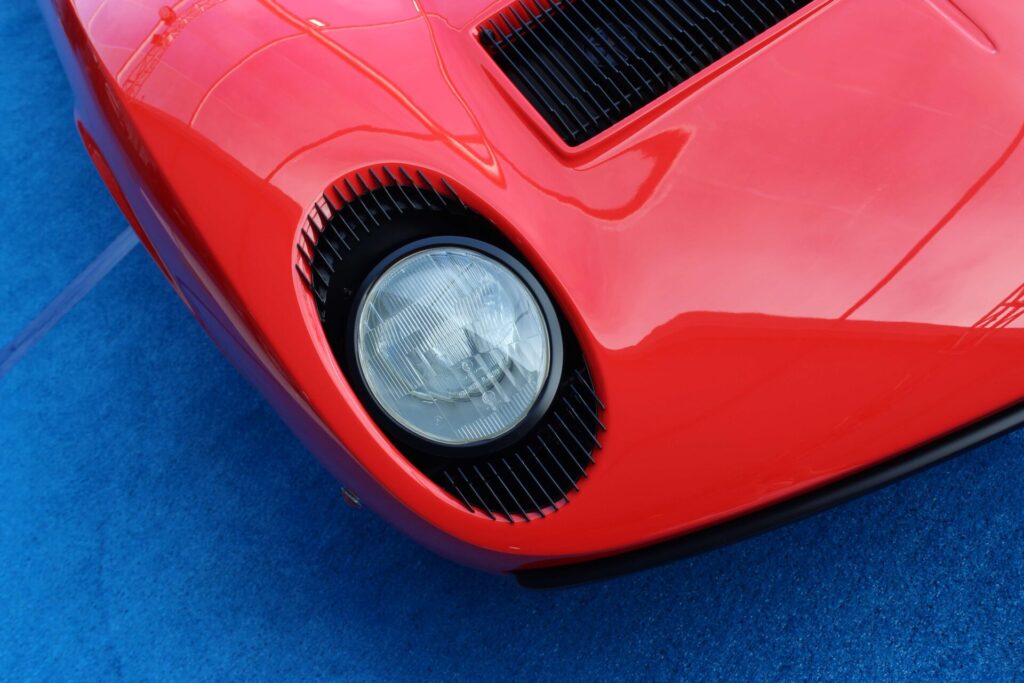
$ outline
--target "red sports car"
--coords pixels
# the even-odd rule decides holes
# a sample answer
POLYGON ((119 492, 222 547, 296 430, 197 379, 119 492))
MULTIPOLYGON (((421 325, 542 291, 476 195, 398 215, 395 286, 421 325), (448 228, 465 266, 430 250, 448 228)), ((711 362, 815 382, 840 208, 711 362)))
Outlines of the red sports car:
POLYGON ((614 574, 700 551, 811 513, 947 457, 1024 421, 1024 152, 1024 10, 1006 0, 41 0, 76 95, 78 127, 95 165, 158 266, 204 328, 344 486, 346 493, 440 554, 485 570, 514 573, 525 586, 556 586, 614 574))

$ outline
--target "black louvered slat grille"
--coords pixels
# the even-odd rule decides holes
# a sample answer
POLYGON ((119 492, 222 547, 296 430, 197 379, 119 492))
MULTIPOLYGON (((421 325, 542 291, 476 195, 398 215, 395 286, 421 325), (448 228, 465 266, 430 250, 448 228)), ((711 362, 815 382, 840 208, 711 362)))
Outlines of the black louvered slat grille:
POLYGON ((502 69, 567 143, 576 146, 604 131, 805 6, 814 0, 517 0, 479 27, 480 39, 502 69))
POLYGON ((479 510, 491 518, 512 523, 545 517, 569 503, 568 493, 578 490, 579 480, 587 478, 587 470, 594 462, 593 452, 602 448, 598 435, 605 429, 599 415, 604 406, 594 389, 585 364, 572 372, 561 387, 552 407, 541 423, 525 440, 510 451, 469 463, 453 462, 441 468, 435 475, 435 481, 461 501, 471 511, 479 510))
POLYGON ((307 217, 297 248, 300 260, 295 266, 297 274, 314 297, 322 321, 326 321, 328 313, 327 301, 333 274, 364 240, 373 240, 372 234, 406 213, 470 212, 468 208, 444 177, 430 180, 422 170, 384 165, 376 169, 371 168, 342 180, 343 190, 335 185, 325 192, 307 217))
MULTIPOLYGON (((361 171, 331 187, 315 204, 299 234, 295 272, 312 297, 333 351, 344 369, 347 340, 345 321, 352 304, 351 293, 382 254, 390 253, 396 245, 424 235, 408 232, 410 224, 425 224, 434 218, 449 231, 464 221, 486 222, 461 199, 446 178, 397 165, 383 165, 361 171)), ((517 443, 498 452, 471 458, 446 458, 412 448, 401 448, 407 459, 473 513, 508 523, 528 522, 546 517, 567 504, 594 462, 594 452, 602 447, 598 436, 605 429, 600 416, 605 408, 595 389, 588 368, 574 336, 563 329, 564 350, 562 375, 552 406, 536 426, 517 443)), ((350 381, 357 377, 348 367, 350 381)))

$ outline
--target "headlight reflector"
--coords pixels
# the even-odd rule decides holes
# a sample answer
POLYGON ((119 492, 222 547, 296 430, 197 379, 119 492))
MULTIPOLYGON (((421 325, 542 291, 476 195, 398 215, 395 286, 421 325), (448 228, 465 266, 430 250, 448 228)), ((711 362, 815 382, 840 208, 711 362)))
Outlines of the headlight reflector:
POLYGON ((466 446, 492 441, 514 430, 526 419, 544 390, 552 365, 551 333, 542 308, 526 283, 507 265, 478 250, 447 244, 415 251, 389 266, 370 284, 358 307, 355 322, 356 359, 361 377, 377 405, 398 425, 426 441, 444 446, 466 446))

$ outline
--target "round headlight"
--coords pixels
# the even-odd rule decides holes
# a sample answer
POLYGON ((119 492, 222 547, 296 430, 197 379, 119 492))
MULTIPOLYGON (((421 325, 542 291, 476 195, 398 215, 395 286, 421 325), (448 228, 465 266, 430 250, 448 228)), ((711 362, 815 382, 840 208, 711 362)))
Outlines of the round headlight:
POLYGON ((426 247, 400 258, 372 280, 357 309, 354 328, 356 361, 364 384, 377 405, 396 425, 433 444, 456 447, 490 442, 512 432, 525 421, 545 389, 552 366, 552 332, 543 308, 523 278, 507 264, 478 250, 456 245, 426 247))

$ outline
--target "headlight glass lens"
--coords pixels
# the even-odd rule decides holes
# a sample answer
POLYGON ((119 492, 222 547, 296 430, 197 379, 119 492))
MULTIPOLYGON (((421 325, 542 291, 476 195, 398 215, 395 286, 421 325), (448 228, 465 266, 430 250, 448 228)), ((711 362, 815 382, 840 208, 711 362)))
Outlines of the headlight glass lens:
POLYGON ((442 445, 458 446, 488 441, 508 433, 524 420, 545 386, 551 362, 550 334, 539 304, 525 283, 505 264, 478 251, 454 246, 426 248, 403 258, 384 271, 365 293, 356 320, 356 355, 362 377, 375 401, 393 420, 421 438, 442 445))

